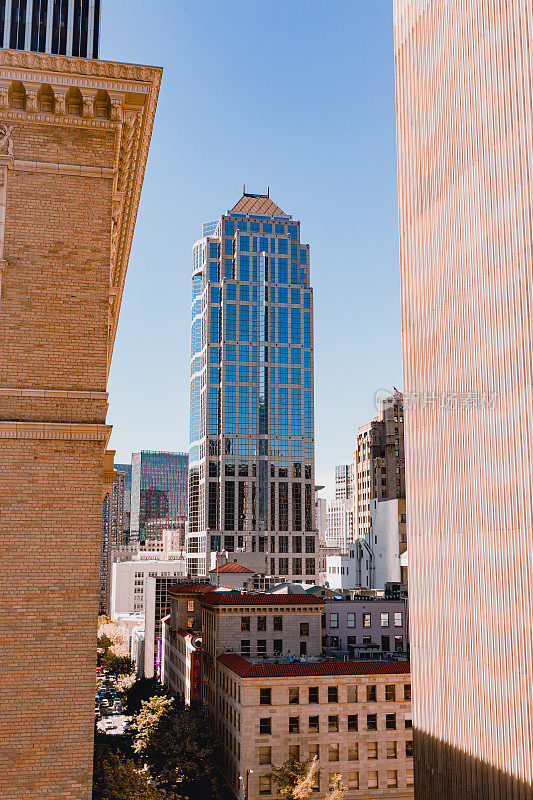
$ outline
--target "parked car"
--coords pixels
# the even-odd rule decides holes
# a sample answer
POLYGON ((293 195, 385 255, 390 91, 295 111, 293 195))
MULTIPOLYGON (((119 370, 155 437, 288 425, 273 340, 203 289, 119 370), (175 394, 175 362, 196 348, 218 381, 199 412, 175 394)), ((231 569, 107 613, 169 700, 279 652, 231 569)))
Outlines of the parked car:
POLYGON ((115 700, 114 706, 115 712, 115 713, 120 714, 122 713, 122 704, 120 700, 115 700))

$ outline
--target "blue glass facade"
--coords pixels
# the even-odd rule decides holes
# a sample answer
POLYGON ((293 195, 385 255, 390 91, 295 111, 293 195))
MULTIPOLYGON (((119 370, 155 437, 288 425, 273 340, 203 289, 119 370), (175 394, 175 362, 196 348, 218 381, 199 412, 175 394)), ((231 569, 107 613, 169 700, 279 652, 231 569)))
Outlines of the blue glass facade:
POLYGON ((285 214, 266 197, 260 201, 272 213, 242 213, 240 209, 253 196, 245 195, 235 208, 222 217, 211 231, 194 245, 192 286, 189 511, 188 565, 193 574, 205 574, 210 567, 210 553, 215 550, 248 550, 268 554, 266 574, 273 579, 316 580, 316 532, 314 528, 314 469, 312 295, 309 270, 309 246, 300 242, 300 223, 285 214))
POLYGON ((130 540, 144 543, 162 539, 163 530, 169 527, 169 523, 177 522, 187 517, 188 496, 187 491, 189 458, 187 454, 155 451, 144 451, 132 454, 131 475, 131 499, 130 540))

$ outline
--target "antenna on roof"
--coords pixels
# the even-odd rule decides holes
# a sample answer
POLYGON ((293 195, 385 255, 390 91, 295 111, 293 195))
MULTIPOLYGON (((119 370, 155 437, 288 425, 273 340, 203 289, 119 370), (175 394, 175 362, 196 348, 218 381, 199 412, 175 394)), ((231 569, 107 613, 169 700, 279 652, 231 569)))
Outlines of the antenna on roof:
POLYGON ((267 188, 267 198, 269 198, 269 185, 267 188))
POLYGON ((246 192, 245 187, 245 184, 243 184, 243 196, 246 192))

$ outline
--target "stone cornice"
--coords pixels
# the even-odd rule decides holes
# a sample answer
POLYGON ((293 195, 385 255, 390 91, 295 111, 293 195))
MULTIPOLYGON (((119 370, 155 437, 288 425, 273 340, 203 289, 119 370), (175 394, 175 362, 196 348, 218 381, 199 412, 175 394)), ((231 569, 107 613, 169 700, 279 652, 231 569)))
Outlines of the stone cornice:
POLYGON ((0 421, 0 439, 6 439, 75 440, 108 442, 112 430, 111 426, 105 425, 78 423, 57 423, 0 421))

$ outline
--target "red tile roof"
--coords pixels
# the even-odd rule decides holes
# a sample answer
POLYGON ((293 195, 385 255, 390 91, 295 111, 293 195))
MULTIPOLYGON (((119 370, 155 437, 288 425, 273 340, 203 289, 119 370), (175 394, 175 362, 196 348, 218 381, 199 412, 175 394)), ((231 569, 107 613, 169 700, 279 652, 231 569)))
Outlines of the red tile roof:
POLYGON ((322 662, 278 664, 273 663, 255 664, 234 653, 226 653, 218 656, 218 662, 225 666, 241 677, 246 678, 259 678, 270 677, 274 678, 314 676, 357 675, 390 674, 403 674, 410 673, 410 663, 406 661, 372 661, 322 662))
POLYGON ((180 593, 189 594, 202 594, 213 591, 213 587, 212 584, 182 584, 178 583, 173 585, 167 590, 172 594, 180 593))
POLYGON ((234 562, 229 562, 217 568, 210 570, 210 573, 246 573, 255 574, 254 571, 234 562))
POLYGON ((231 211, 237 213, 252 213, 268 215, 280 215, 285 216, 283 210, 276 205, 269 197, 265 195, 244 194, 231 211))
POLYGON ((301 595, 285 594, 242 593, 238 592, 218 593, 213 592, 202 596, 201 603, 212 605, 272 605, 276 606, 287 605, 325 605, 325 600, 306 594, 301 595))

